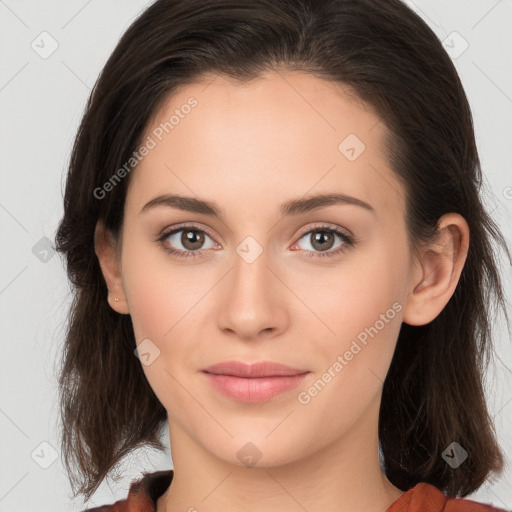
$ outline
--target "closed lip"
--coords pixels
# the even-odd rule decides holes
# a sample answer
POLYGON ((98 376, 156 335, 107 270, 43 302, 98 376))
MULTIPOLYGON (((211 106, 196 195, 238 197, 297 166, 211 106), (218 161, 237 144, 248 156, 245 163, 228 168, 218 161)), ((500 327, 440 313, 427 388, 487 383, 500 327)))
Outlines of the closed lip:
POLYGON ((303 374, 309 372, 309 370, 298 369, 279 363, 268 361, 261 361, 249 364, 237 361, 221 362, 203 369, 202 371, 206 373, 221 375, 227 375, 246 378, 259 378, 281 376, 291 376, 303 374))

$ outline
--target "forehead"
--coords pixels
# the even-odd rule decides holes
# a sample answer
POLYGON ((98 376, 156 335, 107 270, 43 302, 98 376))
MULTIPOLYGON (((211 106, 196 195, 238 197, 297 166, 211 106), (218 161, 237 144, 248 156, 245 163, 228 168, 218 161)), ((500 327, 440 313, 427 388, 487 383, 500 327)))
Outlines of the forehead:
POLYGON ((131 188, 136 186, 138 205, 159 193, 173 192, 213 199, 218 203, 235 201, 246 207, 261 208, 265 203, 303 196, 309 193, 323 193, 335 190, 354 195, 381 208, 397 205, 396 196, 402 194, 383 152, 387 133, 386 127, 374 113, 347 88, 302 72, 268 72, 258 78, 242 84, 221 76, 207 76, 170 94, 148 124, 142 141, 152 140, 154 147, 141 161, 131 177, 131 188))

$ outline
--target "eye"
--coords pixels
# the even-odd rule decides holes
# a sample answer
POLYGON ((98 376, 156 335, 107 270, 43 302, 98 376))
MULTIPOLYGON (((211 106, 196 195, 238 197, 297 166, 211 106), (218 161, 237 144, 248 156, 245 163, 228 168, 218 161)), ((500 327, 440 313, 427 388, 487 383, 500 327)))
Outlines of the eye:
MULTIPOLYGON (((180 225, 163 233, 157 240, 167 252, 179 258, 193 258, 201 256, 206 249, 221 248, 204 230, 194 225, 180 225), (210 246, 204 247, 205 242, 208 238, 211 241, 210 246)), ((337 228, 326 226, 318 226, 301 235, 300 240, 305 239, 311 248, 300 248, 306 252, 305 256, 310 258, 333 257, 343 252, 349 247, 355 245, 355 238, 343 232, 337 228), (337 238, 341 241, 338 245, 333 247, 337 238)))
POLYGON ((349 247, 354 245, 355 241, 353 237, 339 230, 339 229, 326 226, 319 226, 303 234, 300 239, 305 239, 306 241, 305 256, 309 258, 324 257, 333 257, 343 252, 349 247), (336 238, 340 239, 341 243, 334 247, 336 238), (308 248, 308 244, 312 249, 308 248))
POLYGON ((198 256, 205 250, 210 248, 219 247, 205 231, 193 225, 187 225, 183 226, 178 226, 169 231, 166 231, 158 240, 167 252, 176 256, 185 258, 198 256), (209 247, 203 247, 207 238, 212 242, 209 247))

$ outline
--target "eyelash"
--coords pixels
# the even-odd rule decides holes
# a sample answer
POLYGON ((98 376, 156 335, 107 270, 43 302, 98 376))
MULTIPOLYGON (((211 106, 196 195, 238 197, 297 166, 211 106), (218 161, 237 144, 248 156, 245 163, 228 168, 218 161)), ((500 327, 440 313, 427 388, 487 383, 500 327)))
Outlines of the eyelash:
MULTIPOLYGON (((306 251, 306 258, 317 258, 334 257, 344 252, 347 248, 355 245, 356 241, 355 237, 349 235, 335 228, 327 226, 317 226, 302 234, 299 238, 300 241, 304 236, 316 232, 325 232, 339 236, 344 244, 334 250, 322 252, 306 251)), ((204 233, 213 239, 209 233, 197 226, 187 224, 178 226, 170 230, 165 232, 156 240, 161 244, 165 251, 179 258, 192 258, 199 257, 203 250, 191 251, 185 251, 177 250, 167 246, 165 242, 171 235, 186 230, 204 233)))

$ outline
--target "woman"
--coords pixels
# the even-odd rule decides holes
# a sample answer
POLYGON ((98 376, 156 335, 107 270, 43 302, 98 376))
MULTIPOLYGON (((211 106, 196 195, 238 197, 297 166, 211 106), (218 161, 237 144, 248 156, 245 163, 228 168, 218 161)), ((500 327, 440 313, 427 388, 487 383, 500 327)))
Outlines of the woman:
POLYGON ((126 31, 107 63, 91 95, 73 148, 65 195, 65 211, 56 238, 58 249, 66 256, 69 276, 76 289, 60 378, 63 430, 62 446, 72 485, 88 498, 124 455, 144 444, 165 450, 159 434, 168 419, 174 470, 146 474, 133 484, 126 499, 90 511, 264 510, 351 511, 470 511, 497 510, 462 497, 478 489, 491 473, 500 473, 504 463, 485 401, 481 367, 490 349, 490 300, 505 304, 491 239, 509 249, 480 199, 481 175, 470 109, 456 70, 435 35, 417 15, 397 0, 249 0, 156 0, 126 31))

